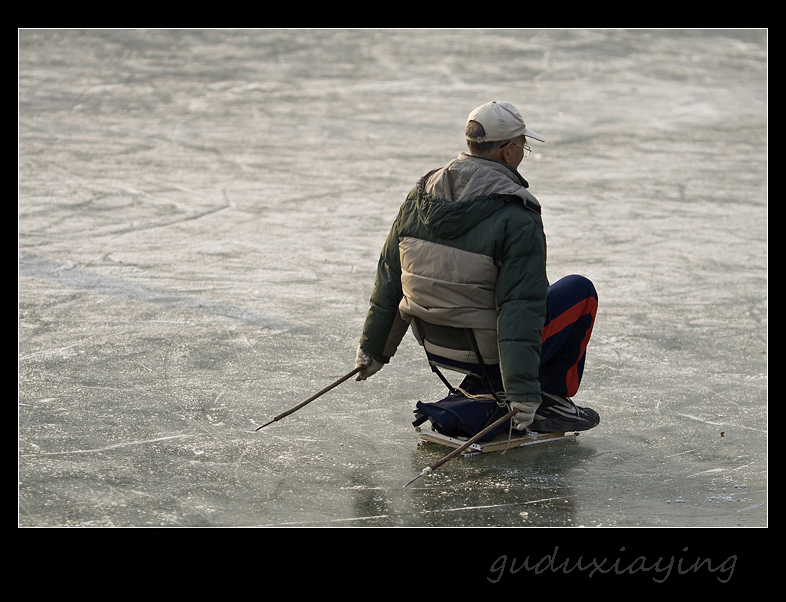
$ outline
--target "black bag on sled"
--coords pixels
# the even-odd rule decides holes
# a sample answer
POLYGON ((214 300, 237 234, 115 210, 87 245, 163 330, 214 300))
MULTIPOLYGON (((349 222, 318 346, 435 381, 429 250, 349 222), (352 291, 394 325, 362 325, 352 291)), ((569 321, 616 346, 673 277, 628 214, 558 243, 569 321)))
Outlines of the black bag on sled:
MULTIPOLYGON (((420 401, 416 403, 414 427, 418 427, 427 420, 431 422, 433 430, 450 437, 472 437, 507 413, 507 408, 499 406, 494 399, 483 399, 469 398, 460 392, 451 394, 437 402, 424 403, 420 401)), ((509 429, 509 424, 505 423, 483 437, 480 441, 488 441, 509 429)))

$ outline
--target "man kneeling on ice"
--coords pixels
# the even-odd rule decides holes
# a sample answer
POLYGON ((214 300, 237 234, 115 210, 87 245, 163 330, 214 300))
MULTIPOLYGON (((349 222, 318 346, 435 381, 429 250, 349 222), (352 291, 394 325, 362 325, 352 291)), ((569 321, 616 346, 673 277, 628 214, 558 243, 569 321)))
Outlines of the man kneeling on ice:
POLYGON ((500 397, 518 411, 513 420, 516 429, 543 432, 583 431, 599 424, 599 416, 593 409, 577 407, 570 399, 578 390, 597 307, 597 294, 592 283, 583 276, 571 275, 549 285, 546 273, 546 244, 539 201, 528 191, 528 183, 517 170, 523 159, 529 155, 528 138, 544 142, 544 138, 527 127, 518 111, 510 103, 493 101, 471 111, 464 130, 469 151, 421 178, 403 203, 382 250, 376 274, 376 280, 355 363, 363 368, 356 378, 364 381, 389 362, 412 320, 473 330, 480 352, 500 397))

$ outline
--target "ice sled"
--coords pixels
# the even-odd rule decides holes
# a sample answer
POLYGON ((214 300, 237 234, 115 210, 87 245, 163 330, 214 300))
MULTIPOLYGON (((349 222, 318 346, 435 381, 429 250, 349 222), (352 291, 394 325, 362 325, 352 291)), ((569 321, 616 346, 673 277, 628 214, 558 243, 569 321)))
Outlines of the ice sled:
MULTIPOLYGON (((467 447, 461 454, 465 457, 523 447, 564 440, 574 440, 579 433, 539 433, 528 431, 525 433, 501 434, 489 441, 478 441, 467 447)), ((451 437, 435 431, 415 427, 419 440, 418 445, 438 444, 456 449, 465 444, 469 438, 451 437)))

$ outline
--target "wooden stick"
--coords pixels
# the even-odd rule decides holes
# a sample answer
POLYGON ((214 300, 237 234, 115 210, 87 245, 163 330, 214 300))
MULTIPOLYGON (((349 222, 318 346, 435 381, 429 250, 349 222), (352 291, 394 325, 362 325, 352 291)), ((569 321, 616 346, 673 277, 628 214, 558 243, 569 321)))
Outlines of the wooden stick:
POLYGON ((295 412, 316 399, 345 381, 366 367, 362 365, 358 365, 350 372, 333 383, 329 385, 294 407, 276 416, 270 421, 254 430, 258 431, 267 426, 295 412))
POLYGON ((512 418, 519 410, 511 409, 508 413, 481 431, 444 457, 427 467, 416 477, 407 483, 404 487, 408 486, 413 482, 422 476, 430 473, 437 468, 458 455, 470 446, 490 432, 494 430, 512 418))

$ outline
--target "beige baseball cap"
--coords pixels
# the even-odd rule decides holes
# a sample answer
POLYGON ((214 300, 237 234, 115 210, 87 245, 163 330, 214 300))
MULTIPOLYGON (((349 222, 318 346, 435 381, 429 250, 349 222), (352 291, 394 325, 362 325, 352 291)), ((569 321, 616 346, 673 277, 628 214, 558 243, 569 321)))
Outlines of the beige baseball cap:
POLYGON ((545 142, 543 137, 527 127, 522 117, 513 105, 507 102, 491 101, 473 110, 470 114, 467 121, 475 121, 480 123, 484 128, 486 136, 472 140, 476 142, 485 142, 510 140, 523 135, 529 138, 545 142))

